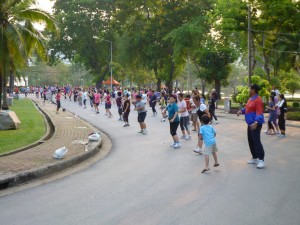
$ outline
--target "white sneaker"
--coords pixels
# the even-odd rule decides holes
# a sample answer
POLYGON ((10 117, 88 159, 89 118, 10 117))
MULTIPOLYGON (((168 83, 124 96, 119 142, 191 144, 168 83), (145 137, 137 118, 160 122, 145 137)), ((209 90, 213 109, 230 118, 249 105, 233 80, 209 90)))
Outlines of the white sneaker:
POLYGON ((278 137, 283 138, 287 137, 286 136, 286 135, 281 134, 279 135, 278 136, 278 137))
POLYGON ((147 130, 144 130, 142 134, 145 135, 149 134, 148 133, 147 130))
POLYGON ((174 146, 175 150, 176 148, 180 148, 181 146, 181 144, 179 143, 175 143, 174 146))
POLYGON ((214 123, 218 124, 220 122, 217 121, 214 123))
POLYGON ((192 151, 194 151, 194 152, 198 154, 202 154, 202 149, 198 147, 192 151))
POLYGON ((164 118, 160 120, 162 121, 160 122, 165 122, 167 120, 164 118))
POLYGON ((185 138, 185 140, 191 140, 191 136, 189 135, 188 134, 185 138))
POLYGON ((181 139, 185 139, 186 137, 186 135, 182 135, 181 138, 181 139))
POLYGON ((247 162, 249 164, 256 164, 260 161, 257 159, 252 159, 247 162))
POLYGON ((170 146, 170 147, 174 147, 176 143, 172 143, 170 146))
POLYGON ((270 130, 265 130, 264 133, 266 133, 270 130))
POLYGON ((264 168, 265 167, 265 163, 264 160, 258 160, 257 168, 260 169, 264 168))

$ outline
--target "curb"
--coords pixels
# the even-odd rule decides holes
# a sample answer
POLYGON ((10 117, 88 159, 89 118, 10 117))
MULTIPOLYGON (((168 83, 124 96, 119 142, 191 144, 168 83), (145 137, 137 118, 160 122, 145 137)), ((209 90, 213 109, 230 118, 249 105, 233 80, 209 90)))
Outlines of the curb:
POLYGON ((89 150, 83 154, 72 158, 43 166, 29 170, 20 172, 15 174, 11 174, 5 175, 1 178, 0 179, 0 190, 16 186, 22 184, 26 183, 34 179, 43 177, 63 170, 73 166, 86 160, 90 158, 99 152, 102 144, 102 140, 101 138, 99 142, 89 142, 89 150))
POLYGON ((31 144, 21 148, 19 148, 13 151, 11 151, 7 153, 0 154, 0 157, 2 157, 18 153, 29 149, 37 146, 44 143, 44 141, 48 140, 54 135, 55 131, 55 127, 49 116, 38 104, 38 103, 31 99, 32 102, 41 114, 43 116, 46 127, 46 132, 43 137, 39 140, 31 144))

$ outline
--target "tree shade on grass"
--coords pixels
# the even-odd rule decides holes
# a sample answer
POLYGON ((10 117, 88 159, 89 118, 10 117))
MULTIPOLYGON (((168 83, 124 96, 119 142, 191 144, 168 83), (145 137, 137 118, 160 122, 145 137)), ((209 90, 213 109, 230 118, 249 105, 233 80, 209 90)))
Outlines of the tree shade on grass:
POLYGON ((21 122, 20 127, 16 130, 0 131, 0 154, 6 153, 22 147, 26 146, 35 142, 42 138, 46 131, 46 128, 43 116, 39 112, 30 100, 25 99, 21 100, 14 100, 14 104, 10 109, 15 112, 19 118, 21 122))

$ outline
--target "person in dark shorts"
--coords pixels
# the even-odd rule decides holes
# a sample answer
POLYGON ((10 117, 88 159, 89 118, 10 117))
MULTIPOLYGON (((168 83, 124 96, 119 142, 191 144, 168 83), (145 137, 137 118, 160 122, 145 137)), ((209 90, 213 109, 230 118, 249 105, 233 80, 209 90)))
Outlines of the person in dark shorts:
POLYGON ((156 107, 155 109, 157 101, 157 96, 156 96, 154 91, 152 91, 152 94, 149 100, 149 104, 152 109, 153 113, 153 116, 156 116, 157 114, 156 107))
POLYGON ((111 118, 113 117, 113 116, 110 110, 111 110, 111 97, 109 91, 107 91, 107 94, 105 98, 105 107, 106 113, 110 119, 111 118))
POLYGON ((141 130, 138 133, 146 135, 147 133, 145 119, 147 114, 146 105, 142 100, 142 96, 140 95, 139 94, 136 98, 135 107, 135 109, 138 113, 138 121, 140 125, 141 130))
POLYGON ((59 89, 56 95, 56 98, 55 96, 57 106, 56 113, 59 114, 59 110, 61 107, 61 90, 59 89))
POLYGON ((214 96, 212 92, 210 95, 210 97, 208 102, 209 106, 209 112, 211 116, 211 121, 209 122, 213 122, 213 119, 215 119, 215 123, 218 124, 218 120, 216 115, 215 112, 216 107, 216 103, 215 94, 214 96))
POLYGON ((123 108, 122 103, 122 94, 121 92, 117 92, 116 104, 118 108, 119 120, 120 121, 122 121, 123 111, 122 106, 123 108))
POLYGON ((125 100, 123 104, 123 107, 122 108, 124 113, 123 114, 123 120, 125 123, 125 125, 123 127, 131 126, 129 124, 129 116, 131 104, 130 105, 129 95, 127 94, 125 94, 124 99, 125 100))
POLYGON ((177 130, 180 122, 178 114, 178 107, 176 103, 176 96, 172 95, 170 95, 169 99, 169 103, 168 105, 164 111, 168 111, 168 118, 170 122, 170 133, 173 139, 174 143, 173 143, 169 146, 172 147, 176 149, 181 147, 177 133, 177 130))

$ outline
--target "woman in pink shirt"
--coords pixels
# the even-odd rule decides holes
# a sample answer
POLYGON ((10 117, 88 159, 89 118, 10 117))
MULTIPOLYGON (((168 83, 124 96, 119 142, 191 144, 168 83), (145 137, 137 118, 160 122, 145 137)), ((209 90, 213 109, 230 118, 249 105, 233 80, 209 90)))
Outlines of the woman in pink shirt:
POLYGON ((98 109, 100 102, 101 96, 99 92, 100 91, 96 91, 94 95, 94 105, 96 113, 97 114, 99 114, 99 107, 98 109))
POLYGON ((110 98, 111 99, 109 91, 107 91, 107 94, 105 98, 105 104, 106 114, 110 117, 108 118, 112 118, 112 114, 110 110, 111 108, 111 102, 110 98))

